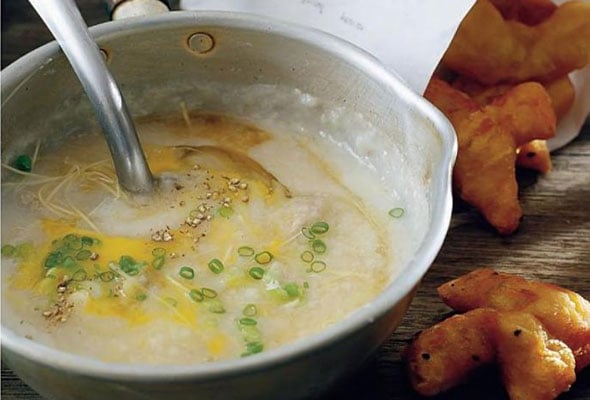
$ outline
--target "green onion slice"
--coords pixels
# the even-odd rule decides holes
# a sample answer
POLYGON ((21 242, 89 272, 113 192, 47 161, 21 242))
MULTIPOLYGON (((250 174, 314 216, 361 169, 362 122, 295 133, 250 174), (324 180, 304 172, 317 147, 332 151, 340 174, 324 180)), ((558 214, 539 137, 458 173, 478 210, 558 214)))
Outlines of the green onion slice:
POLYGON ((179 275, 183 278, 189 280, 193 279, 195 275, 193 268, 186 266, 182 266, 179 271, 179 275))
POLYGON ((94 244, 94 239, 88 236, 82 236, 80 240, 81 240, 81 244, 84 246, 90 247, 91 246, 94 244))
POLYGON ((143 292, 140 292, 135 296, 136 300, 141 301, 143 301, 147 299, 147 294, 143 292))
POLYGON ((262 352, 264 348, 263 344, 260 342, 250 342, 246 344, 246 352, 241 355, 244 356, 248 356, 254 354, 256 354, 262 352))
POLYGON ((214 273, 217 274, 221 273, 224 269, 224 265, 222 261, 216 258, 213 258, 208 264, 209 269, 214 273))
POLYGON ((315 234, 307 227, 303 227, 301 230, 302 235, 308 239, 315 239, 315 234))
POLYGON ((391 217, 396 218, 401 218, 404 214, 405 212, 406 211, 402 208, 397 207, 399 208, 394 208, 389 211, 388 213, 391 217))
POLYGON ((201 293, 202 293, 204 297, 212 299, 216 297, 217 297, 218 293, 214 290, 206 287, 201 289, 201 293))
POLYGON ((47 268, 53 268, 58 266, 62 264, 63 260, 63 255, 59 252, 52 252, 50 253, 49 253, 45 261, 44 266, 47 268))
POLYGON ((290 297, 299 297, 300 295, 299 288, 297 284, 295 283, 287 283, 283 288, 287 293, 289 296, 290 297))
POLYGON ((87 272, 83 269, 78 269, 72 276, 72 280, 78 282, 83 281, 87 279, 87 272))
POLYGON ((113 280, 114 280, 115 276, 114 272, 110 271, 106 271, 99 274, 99 278, 104 282, 109 282, 113 280))
POLYGON ((2 256, 11 257, 15 255, 16 251, 16 247, 12 245, 7 244, 7 245, 2 246, 1 250, 1 254, 2 256))
POLYGON ((270 263, 274 257, 271 253, 267 251, 264 251, 255 255, 255 260, 257 263, 262 265, 270 263))
POLYGON ((242 312, 244 316, 251 317, 256 316, 257 312, 257 308, 256 305, 253 304, 249 304, 245 306, 242 312))
POLYGON ((86 260, 90 258, 92 254, 93 253, 89 250, 84 249, 77 252, 76 257, 76 259, 81 261, 86 260))
POLYGON ((208 308, 210 312, 218 314, 222 314, 226 312, 224 305, 217 301, 215 301, 211 303, 208 308))
POLYGON ((16 159, 14 163, 14 167, 19 170, 22 171, 27 172, 31 172, 32 168, 32 160, 30 156, 26 155, 22 154, 24 155, 19 155, 16 159))
POLYGON ((74 259, 70 256, 66 256, 63 261, 63 266, 67 268, 71 268, 76 266, 77 264, 74 259))
POLYGON ((247 317, 243 318, 240 318, 239 320, 239 324, 242 325, 249 326, 253 326, 257 325, 257 321, 255 319, 247 317))
POLYGON ((228 219, 233 215, 234 211, 235 210, 231 207, 227 207, 223 206, 218 209, 218 213, 220 216, 225 218, 228 219))
POLYGON ((314 235, 318 235, 325 234, 329 229, 329 224, 323 221, 318 221, 311 226, 310 230, 314 235))
POLYGON ((249 257, 254 255, 255 254, 255 250, 251 247, 247 246, 240 246, 237 251, 239 256, 249 257))
POLYGON ((313 261, 314 259, 314 255, 312 252, 308 251, 303 251, 300 256, 301 260, 307 263, 309 263, 313 261))
POLYGON ((326 268, 326 263, 322 261, 313 261, 315 262, 311 263, 310 268, 311 271, 317 273, 324 271, 326 268))
POLYGON ((165 257, 163 256, 158 256, 152 260, 152 265, 154 269, 160 270, 163 266, 165 262, 165 257))
POLYGON ((152 251, 152 255, 155 257, 162 257, 166 255, 166 251, 164 248, 158 247, 159 248, 154 248, 152 251))
POLYGON ((196 289, 192 289, 191 291, 190 289, 189 295, 192 300, 196 302, 201 302, 204 300, 204 296, 202 292, 196 289))
POLYGON ((312 250, 316 253, 321 254, 325 253, 327 249, 327 247, 325 243, 322 240, 318 239, 314 239, 311 243, 312 250))
POLYGON ((254 279, 258 280, 262 279, 265 273, 265 271, 263 268, 259 267, 251 267, 248 273, 254 279))

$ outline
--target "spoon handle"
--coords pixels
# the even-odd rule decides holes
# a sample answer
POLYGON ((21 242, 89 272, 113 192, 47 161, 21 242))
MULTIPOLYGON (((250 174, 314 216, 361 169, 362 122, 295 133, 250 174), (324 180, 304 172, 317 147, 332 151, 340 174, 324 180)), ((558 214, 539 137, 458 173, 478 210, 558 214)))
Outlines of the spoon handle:
POLYGON ((58 42, 71 64, 94 108, 111 152, 119 182, 123 189, 133 193, 150 193, 153 188, 153 179, 137 136, 134 125, 122 95, 101 54, 98 47, 89 34, 88 29, 78 9, 73 0, 28 0, 32 5, 58 42))

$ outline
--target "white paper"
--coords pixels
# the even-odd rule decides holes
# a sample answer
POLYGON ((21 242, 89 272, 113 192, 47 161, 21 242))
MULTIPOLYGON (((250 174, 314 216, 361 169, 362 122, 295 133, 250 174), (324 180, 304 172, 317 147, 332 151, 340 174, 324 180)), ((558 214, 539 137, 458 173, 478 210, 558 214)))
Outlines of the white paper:
POLYGON ((349 41, 373 55, 404 79, 408 85, 418 93, 422 94, 432 74, 449 44, 458 25, 475 0, 422 0, 416 1, 398 0, 210 0, 181 0, 181 8, 195 10, 213 10, 246 12, 304 25, 328 32, 349 41))
MULTIPOLYGON (((459 24, 473 4, 475 0, 294 0, 180 0, 180 6, 184 9, 229 11, 251 13, 308 26, 334 34, 358 46, 376 57, 389 69, 396 72, 416 92, 422 94, 435 69, 451 41, 459 24)), ((549 147, 553 150, 563 146, 576 137, 590 112, 590 66, 583 70, 574 72, 571 76, 576 88, 576 100, 571 110, 560 122, 556 137, 549 141, 549 147)), ((557 5, 567 0, 556 0, 557 5)))

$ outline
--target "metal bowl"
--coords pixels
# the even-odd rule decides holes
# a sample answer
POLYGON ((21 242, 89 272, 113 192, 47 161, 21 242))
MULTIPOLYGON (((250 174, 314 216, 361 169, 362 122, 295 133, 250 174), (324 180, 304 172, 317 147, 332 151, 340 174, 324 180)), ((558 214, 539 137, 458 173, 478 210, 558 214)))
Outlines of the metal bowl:
MULTIPOLYGON (((408 167, 410 185, 402 189, 414 192, 425 203, 420 212, 427 213, 428 220, 412 258, 379 296, 344 320, 319 333, 252 357, 212 363, 178 366, 159 366, 112 364, 60 351, 19 336, 2 321, 2 348, 4 361, 28 384, 48 399, 251 399, 292 399, 314 396, 359 367, 399 324, 421 279, 433 261, 442 244, 449 225, 451 210, 450 175, 456 152, 455 134, 447 120, 430 104, 413 92, 369 55, 347 43, 324 33, 266 19, 241 14, 174 12, 149 18, 111 22, 94 27, 91 32, 108 58, 109 67, 120 84, 132 113, 137 116, 178 112, 178 103, 183 100, 188 107, 248 114, 257 102, 227 105, 228 90, 244 95, 251 84, 266 88, 270 94, 278 86, 298 89, 297 93, 309 94, 324 103, 362 117, 387 137, 387 148, 363 154, 365 161, 377 167, 385 179, 395 179, 390 158, 400 156, 408 167)), ((58 140, 73 132, 98 128, 90 106, 64 57, 54 42, 27 54, 2 72, 2 158, 5 162, 39 138, 58 140)), ((280 118, 291 118, 292 113, 287 102, 278 98, 265 105, 265 112, 280 118)), ((340 137, 353 148, 366 139, 362 132, 351 131, 340 137)), ((292 121, 313 124, 319 129, 336 129, 327 121, 313 121, 314 115, 298 114, 311 121, 292 121)))

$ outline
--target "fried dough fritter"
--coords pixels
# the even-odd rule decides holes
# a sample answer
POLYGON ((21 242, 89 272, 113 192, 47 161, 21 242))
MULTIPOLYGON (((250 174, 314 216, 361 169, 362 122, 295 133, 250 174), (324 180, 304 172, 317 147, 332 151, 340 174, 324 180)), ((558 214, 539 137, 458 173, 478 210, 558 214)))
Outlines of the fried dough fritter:
POLYGON ((522 167, 534 170, 544 174, 549 172, 551 170, 552 166, 549 149, 545 140, 534 140, 521 146, 517 150, 517 154, 516 165, 522 167))
POLYGON ((516 148, 535 139, 547 139, 555 135, 556 121, 549 96, 540 84, 532 82, 517 85, 492 101, 489 105, 482 107, 468 96, 438 78, 432 78, 425 92, 425 97, 437 107, 449 118, 457 133, 459 149, 453 175, 455 189, 464 200, 473 205, 482 213, 488 222, 502 234, 512 233, 518 226, 522 213, 518 200, 518 189, 515 174, 516 148))
POLYGON ((506 20, 515 20, 523 23, 527 25, 535 25, 541 23, 554 13, 553 12, 558 8, 551 0, 490 0, 491 2, 506 20))
POLYGON ((491 308, 501 311, 515 311, 529 313, 537 318, 543 325, 550 335, 561 340, 571 348, 576 360, 576 370, 580 371, 590 364, 590 302, 575 292, 553 285, 539 282, 529 281, 517 276, 496 272, 490 269, 481 268, 438 287, 438 293, 445 303, 458 312, 464 312, 483 307, 491 308))
MULTIPOLYGON (((575 100, 575 89, 571 80, 567 75, 549 82, 543 83, 543 85, 549 95, 557 120, 559 120, 569 112, 575 100)), ((474 100, 481 106, 488 105, 496 98, 502 95, 515 86, 514 84, 502 84, 491 86, 484 85, 465 77, 459 77, 452 82, 453 87, 465 93, 474 100)))
POLYGON ((506 82, 521 82, 533 80, 544 82, 561 77, 576 69, 583 68, 590 60, 590 2, 570 1, 557 8, 546 20, 535 26, 529 26, 517 21, 505 20, 500 11, 488 0, 478 0, 462 22, 449 48, 443 58, 443 64, 450 69, 462 75, 467 76, 488 85, 506 82))
POLYGON ((567 390, 575 380, 575 362, 571 350, 560 340, 549 338, 541 323, 532 315, 519 312, 502 312, 489 308, 480 308, 461 315, 455 315, 432 327, 421 332, 410 346, 407 352, 408 365, 412 384, 415 390, 422 395, 432 396, 459 384, 468 378, 471 373, 481 366, 497 362, 500 367, 504 384, 511 400, 550 400, 567 390))

